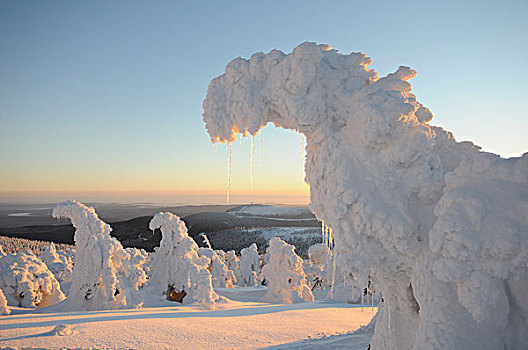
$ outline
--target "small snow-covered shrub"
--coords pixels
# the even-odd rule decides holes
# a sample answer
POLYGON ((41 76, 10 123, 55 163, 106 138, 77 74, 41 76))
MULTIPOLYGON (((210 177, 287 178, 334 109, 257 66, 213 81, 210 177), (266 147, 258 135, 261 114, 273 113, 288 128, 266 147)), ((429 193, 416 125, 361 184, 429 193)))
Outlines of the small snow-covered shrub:
POLYGON ((11 311, 7 304, 7 301, 5 296, 1 288, 0 290, 0 315, 9 315, 11 311))
POLYGON ((238 284, 241 286, 258 286, 259 282, 258 274, 259 270, 259 264, 260 264, 258 251, 257 246, 254 242, 250 247, 244 248, 241 250, 241 254, 240 258, 238 262, 238 268, 236 271, 238 284))
POLYGON ((199 256, 205 256, 210 259, 210 262, 208 268, 210 272, 212 279, 213 286, 217 288, 233 288, 233 284, 237 281, 233 272, 227 268, 227 266, 217 253, 217 252, 209 248, 199 248, 198 251, 199 256))
POLYGON ((188 236, 187 229, 184 222, 177 216, 168 212, 163 212, 155 215, 149 225, 152 230, 160 228, 162 233, 160 245, 155 251, 151 268, 151 275, 146 288, 149 294, 155 295, 159 300, 170 299, 171 295, 179 296, 176 300, 186 304, 197 303, 203 306, 212 306, 215 300, 219 298, 213 290, 209 270, 210 259, 205 256, 198 256, 198 247, 194 240, 188 236))
POLYGON ((76 201, 66 201, 57 205, 53 210, 52 215, 56 218, 68 217, 76 229, 74 239, 76 246, 76 253, 71 285, 66 308, 74 310, 95 310, 125 308, 135 308, 141 306, 142 297, 140 288, 147 278, 141 264, 142 260, 137 258, 129 251, 125 250, 117 240, 110 236, 111 227, 99 219, 94 209, 76 201))
POLYGON ((263 299, 267 301, 284 303, 288 303, 304 301, 313 301, 314 299, 310 289, 306 283, 306 278, 302 266, 302 260, 295 252, 295 247, 285 242, 281 239, 277 237, 270 238, 269 246, 266 252, 270 261, 262 267, 262 272, 268 284, 268 290, 263 299))
POLYGON ((17 254, 8 254, 0 259, 0 287, 3 291, 9 305, 24 307, 32 307, 36 306, 41 307, 52 305, 64 299, 65 297, 61 290, 59 283, 53 274, 41 260, 30 251, 26 250, 17 254))

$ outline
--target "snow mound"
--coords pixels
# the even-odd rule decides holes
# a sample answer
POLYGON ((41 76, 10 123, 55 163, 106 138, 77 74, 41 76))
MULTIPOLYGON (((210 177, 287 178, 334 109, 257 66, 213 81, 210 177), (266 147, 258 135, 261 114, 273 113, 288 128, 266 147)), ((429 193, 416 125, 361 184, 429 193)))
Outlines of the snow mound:
POLYGON ((491 349, 523 347, 528 341, 528 152, 520 158, 503 159, 496 155, 483 152, 470 142, 456 142, 451 133, 430 125, 432 113, 418 101, 409 82, 417 73, 410 68, 401 66, 393 73, 381 78, 370 66, 372 60, 363 53, 341 54, 325 45, 304 42, 287 55, 277 50, 252 55, 250 59, 237 58, 227 65, 225 73, 211 81, 203 107, 203 119, 213 142, 234 142, 238 133, 254 135, 270 121, 280 127, 299 131, 306 136, 306 181, 310 184, 312 212, 333 229, 336 251, 360 285, 366 285, 370 274, 372 284, 382 291, 387 307, 379 312, 372 348, 416 349, 429 348, 468 348, 491 349))
POLYGON ((29 250, 26 250, 17 254, 8 254, 0 259, 0 289, 2 290, 9 305, 29 308, 30 307, 45 307, 62 301, 65 297, 61 290, 60 285, 56 278, 43 262, 29 250))
POLYGON ((269 289, 263 298, 263 300, 271 302, 287 303, 307 301, 313 301, 314 299, 310 289, 306 283, 306 277, 302 265, 303 261, 295 252, 295 247, 285 242, 276 236, 270 239, 269 246, 266 251, 268 263, 262 267, 262 274, 266 280, 269 289))
POLYGON ((156 298, 155 303, 165 300, 178 301, 186 304, 197 303, 206 308, 213 308, 215 303, 220 297, 213 291, 211 275, 208 269, 210 258, 198 255, 198 247, 194 240, 188 236, 187 229, 184 222, 177 216, 168 212, 162 212, 155 215, 148 226, 153 230, 160 228, 162 233, 160 245, 155 251, 151 268, 151 276, 145 289, 156 298))
POLYGON ((136 308, 141 306, 143 297, 140 289, 146 280, 146 275, 141 264, 141 260, 136 259, 130 250, 125 250, 117 240, 110 236, 111 227, 98 218, 94 208, 88 207, 81 203, 73 200, 60 203, 53 209, 52 215, 56 218, 69 218, 76 229, 74 237, 76 252, 69 295, 63 307, 70 310, 97 310, 127 308, 136 308))
POLYGON ((65 324, 60 324, 56 326, 55 326, 51 332, 52 335, 65 336, 71 335, 74 333, 71 327, 71 325, 65 324))

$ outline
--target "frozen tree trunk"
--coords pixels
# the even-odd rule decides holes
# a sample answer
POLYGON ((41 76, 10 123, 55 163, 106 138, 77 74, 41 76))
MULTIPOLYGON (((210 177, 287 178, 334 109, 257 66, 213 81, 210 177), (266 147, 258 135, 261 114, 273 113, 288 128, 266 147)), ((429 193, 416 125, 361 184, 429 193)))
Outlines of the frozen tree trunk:
POLYGON ((368 67, 372 60, 363 53, 340 54, 326 45, 302 43, 289 54, 276 50, 254 54, 249 60, 238 58, 229 63, 224 74, 211 81, 203 107, 206 127, 213 142, 234 142, 237 132, 254 135, 267 123, 301 132, 306 136, 306 179, 310 186, 312 211, 334 230, 335 247, 342 251, 359 285, 366 285, 369 274, 373 284, 382 291, 388 307, 381 309, 371 349, 477 348, 482 349, 522 348, 528 341, 528 311, 526 279, 528 272, 528 153, 519 158, 506 159, 484 152, 470 142, 456 142, 451 133, 430 125, 433 114, 416 99, 409 81, 417 73, 408 67, 401 67, 384 78, 368 67))
POLYGON ((268 285, 268 290, 262 300, 281 303, 289 303, 305 301, 313 301, 314 299, 310 289, 306 283, 306 279, 302 265, 302 260, 294 251, 295 247, 285 242, 278 237, 272 237, 269 242, 269 246, 266 252, 269 258, 269 262, 263 266, 262 271, 268 285))
POLYGON ((116 239, 110 236, 111 229, 109 225, 99 219, 94 209, 76 201, 66 201, 57 205, 52 213, 55 218, 68 217, 76 229, 74 238, 76 249, 75 263, 72 276, 72 281, 68 298, 64 307, 71 310, 97 310, 140 307, 142 303, 142 297, 140 289, 147 277, 141 265, 132 263, 130 253, 126 251, 116 239))
POLYGON ((204 307, 213 308, 215 300, 219 299, 218 295, 213 291, 211 276, 208 269, 211 260, 205 256, 198 256, 198 247, 194 240, 188 236, 187 229, 184 222, 179 217, 168 212, 163 212, 155 215, 149 225, 152 230, 160 228, 162 233, 160 245, 155 251, 151 268, 151 275, 146 288, 148 293, 154 295, 158 302, 164 300, 175 300, 187 304, 196 303, 204 307))

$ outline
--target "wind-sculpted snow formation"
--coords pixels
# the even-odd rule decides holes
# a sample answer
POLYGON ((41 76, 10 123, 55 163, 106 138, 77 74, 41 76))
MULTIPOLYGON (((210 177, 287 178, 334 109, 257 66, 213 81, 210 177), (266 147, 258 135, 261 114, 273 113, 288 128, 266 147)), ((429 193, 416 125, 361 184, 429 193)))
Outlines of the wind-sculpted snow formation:
POLYGON ((133 250, 125 250, 117 240, 110 236, 111 229, 109 225, 99 219, 94 209, 76 201, 67 201, 58 204, 53 210, 53 218, 69 218, 76 229, 74 237, 76 252, 72 276, 72 281, 68 297, 63 308, 71 310, 97 310, 127 308, 136 308, 141 306, 143 297, 140 289, 147 279, 141 263, 145 260, 137 259, 133 250))
POLYGON ((9 305, 21 307, 45 307, 62 301, 65 297, 60 287, 59 283, 53 274, 41 260, 29 250, 25 250, 16 254, 8 254, 0 259, 0 286, 9 305))
POLYGON ((225 73, 212 81, 203 104, 206 127, 213 142, 234 142, 238 133, 254 135, 270 121, 280 127, 299 131, 306 136, 306 178, 311 190, 311 210, 334 231, 336 249, 361 285, 366 285, 368 274, 375 288, 382 290, 385 302, 378 316, 371 349, 439 349, 472 348, 486 349, 519 348, 528 344, 528 153, 519 158, 503 159, 496 155, 484 152, 470 142, 456 142, 451 133, 430 124, 432 113, 417 100, 408 81, 416 75, 416 71, 404 66, 382 78, 369 66, 372 60, 363 53, 341 54, 325 45, 304 42, 287 55, 278 50, 254 54, 249 60, 238 58, 229 63, 225 73))
POLYGON ((198 247, 194 240, 188 236, 187 229, 184 222, 177 216, 168 212, 162 212, 155 215, 149 224, 150 230, 161 229, 162 235, 160 247, 156 248, 151 268, 151 276, 145 288, 148 294, 152 294, 160 301, 167 299, 173 301, 178 301, 184 304, 197 303, 207 308, 213 308, 216 300, 220 297, 213 291, 211 275, 208 269, 210 262, 208 257, 198 255, 198 247))
POLYGON ((313 301, 314 297, 306 282, 306 277, 302 266, 303 262, 301 258, 295 253, 295 247, 285 242, 278 237, 272 237, 269 242, 269 246, 266 251, 268 258, 268 263, 262 267, 262 274, 266 280, 268 287, 267 291, 263 298, 266 301, 284 303, 292 303, 306 301, 313 301))

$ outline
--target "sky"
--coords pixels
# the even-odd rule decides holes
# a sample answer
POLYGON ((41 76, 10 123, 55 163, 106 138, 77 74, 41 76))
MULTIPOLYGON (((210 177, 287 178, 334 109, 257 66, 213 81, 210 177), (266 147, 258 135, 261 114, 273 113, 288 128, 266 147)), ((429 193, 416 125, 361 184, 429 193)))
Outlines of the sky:
MULTIPOLYGON (((26 201, 84 198, 101 201, 225 202, 227 155, 224 145, 212 146, 202 120, 202 104, 210 80, 223 73, 228 62, 234 58, 279 49, 287 53, 304 41, 326 43, 344 53, 361 50, 373 58, 373 68, 383 75, 396 70, 399 65, 409 65, 419 73, 411 82, 417 98, 434 112, 433 124, 453 132, 456 139, 473 141, 485 150, 507 157, 517 157, 528 151, 528 35, 525 24, 528 13, 528 1, 414 1, 324 1, 12 1, 0 0, 0 203, 21 198, 26 201)), ((259 136, 255 140, 255 166, 252 191, 250 187, 250 138, 233 146, 231 192, 237 202, 307 202, 309 189, 305 183, 299 134, 269 126, 263 129, 262 153, 259 136)))

